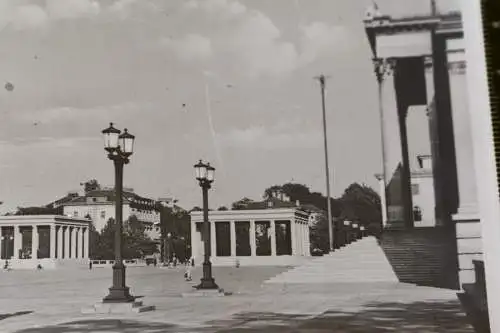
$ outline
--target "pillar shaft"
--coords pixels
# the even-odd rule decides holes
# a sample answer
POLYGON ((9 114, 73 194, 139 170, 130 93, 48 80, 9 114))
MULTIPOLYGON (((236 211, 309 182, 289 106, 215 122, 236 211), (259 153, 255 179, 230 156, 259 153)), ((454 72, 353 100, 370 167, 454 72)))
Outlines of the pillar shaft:
POLYGON ((256 246, 255 227, 255 221, 251 219, 250 224, 249 236, 250 238, 251 256, 256 256, 256 246))
POLYGON ((64 257, 65 259, 70 258, 70 228, 68 225, 64 230, 64 257))
POLYGON ((80 232, 81 234, 81 229, 80 227, 76 227, 74 230, 75 236, 75 242, 74 247, 75 249, 74 258, 80 258, 81 256, 81 248, 82 242, 81 244, 81 239, 80 232))
POLYGON ((235 221, 230 221, 230 242, 231 256, 236 256, 236 228, 235 221))
POLYGON ((35 224, 32 228, 32 254, 31 258, 33 259, 37 259, 38 257, 39 241, 38 228, 35 224))
POLYGON ((215 221, 210 221, 210 232, 211 236, 210 239, 211 253, 211 257, 216 257, 217 255, 217 250, 216 252, 217 246, 217 241, 216 228, 215 221))
POLYGON ((19 259, 19 254, 20 250, 22 247, 22 233, 20 232, 20 228, 18 225, 14 225, 14 242, 13 257, 17 259, 19 259))
POLYGON ((295 219, 293 219, 290 221, 291 225, 291 237, 292 251, 292 255, 297 255, 297 224, 295 219))
POLYGON ((82 257, 86 259, 89 258, 90 248, 89 250, 89 245, 90 235, 89 228, 82 228, 82 238, 83 252, 82 257))
POLYGON ((57 257, 58 259, 62 259, 63 257, 63 238, 64 236, 63 231, 63 227, 61 226, 57 226, 57 257))
POLYGON ((56 239, 57 235, 56 230, 56 226, 54 225, 50 225, 50 236, 49 240, 50 250, 50 258, 52 259, 56 257, 56 239))
POLYGON ((277 251, 276 238, 276 231, 275 220, 271 220, 270 223, 271 242, 271 254, 272 256, 276 256, 277 251))

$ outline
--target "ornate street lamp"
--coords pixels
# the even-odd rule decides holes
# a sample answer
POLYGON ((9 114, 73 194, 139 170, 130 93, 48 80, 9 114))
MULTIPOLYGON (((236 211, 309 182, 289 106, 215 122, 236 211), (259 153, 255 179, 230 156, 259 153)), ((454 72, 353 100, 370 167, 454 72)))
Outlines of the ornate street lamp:
POLYGON ((210 261, 211 251, 211 245, 210 224, 208 216, 208 191, 211 187, 211 184, 214 180, 215 169, 209 163, 205 164, 201 160, 194 166, 195 170, 196 179, 202 189, 203 203, 203 218, 204 250, 203 276, 199 285, 195 286, 196 289, 219 289, 212 275, 212 266, 210 261))
POLYGON ((108 158, 114 162, 115 172, 115 238, 114 242, 115 248, 115 262, 113 266, 113 285, 109 289, 109 294, 103 300, 103 302, 113 303, 128 302, 134 301, 135 297, 130 294, 125 282, 126 268, 122 259, 122 243, 123 223, 122 219, 123 207, 123 169, 124 165, 129 163, 129 157, 132 155, 135 136, 128 133, 126 128, 122 134, 120 130, 113 127, 113 123, 110 123, 110 127, 102 131, 104 138, 104 147, 108 154, 108 158))

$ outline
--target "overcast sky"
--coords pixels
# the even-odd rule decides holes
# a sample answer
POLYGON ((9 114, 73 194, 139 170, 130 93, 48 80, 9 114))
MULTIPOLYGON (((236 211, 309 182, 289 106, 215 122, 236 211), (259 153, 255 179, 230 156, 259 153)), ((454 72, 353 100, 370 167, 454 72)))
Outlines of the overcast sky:
MULTIPOLYGON (((379 125, 377 114, 376 81, 372 70, 370 50, 364 33, 362 19, 371 0, 237 0, 48 0, 42 1, 0 0, 0 83, 12 82, 14 91, 0 90, 0 200, 4 201, 2 212, 22 206, 48 203, 79 187, 80 182, 93 178, 106 185, 113 185, 113 167, 103 149, 100 131, 112 121, 136 135, 135 152, 125 170, 125 184, 132 187, 140 194, 151 197, 175 196, 186 209, 200 204, 200 190, 194 179, 193 164, 200 158, 207 159, 217 168, 214 189, 210 198, 212 206, 228 205, 244 196, 258 199, 267 186, 292 181, 307 184, 312 190, 325 192, 324 167, 319 87, 312 77, 321 73, 332 76, 328 81, 327 110, 333 195, 339 195, 351 182, 363 182, 377 188, 373 175, 381 169, 379 125)), ((395 15, 428 12, 429 0, 378 0, 380 11, 395 15)), ((443 6, 458 2, 449 0, 443 6)))

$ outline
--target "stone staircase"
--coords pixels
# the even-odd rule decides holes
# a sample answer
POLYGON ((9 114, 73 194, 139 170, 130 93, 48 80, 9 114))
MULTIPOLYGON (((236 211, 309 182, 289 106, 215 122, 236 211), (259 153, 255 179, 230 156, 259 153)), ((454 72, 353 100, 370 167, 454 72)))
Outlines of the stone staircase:
POLYGON ((369 236, 348 245, 330 254, 312 260, 302 265, 282 273, 266 281, 265 284, 317 284, 340 283, 361 283, 384 282, 397 283, 398 280, 384 253, 380 247, 375 237, 369 236))
POLYGON ((385 229, 380 238, 380 245, 394 270, 400 282, 433 287, 453 289, 459 289, 458 282, 458 269, 456 249, 456 237, 453 230, 449 230, 444 228, 415 228, 410 230, 398 229, 385 229))

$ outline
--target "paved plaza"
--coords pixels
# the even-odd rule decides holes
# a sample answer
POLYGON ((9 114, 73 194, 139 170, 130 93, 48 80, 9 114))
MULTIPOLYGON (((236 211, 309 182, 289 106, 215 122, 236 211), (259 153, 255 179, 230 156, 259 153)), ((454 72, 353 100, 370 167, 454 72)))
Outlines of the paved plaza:
POLYGON ((318 284, 264 284, 263 281, 287 269, 275 267, 216 267, 214 271, 218 284, 227 290, 235 292, 233 296, 208 298, 182 298, 181 294, 192 289, 192 285, 198 282, 201 275, 201 267, 194 269, 192 282, 184 281, 182 268, 170 269, 156 267, 140 267, 128 269, 128 281, 134 295, 144 297, 144 303, 156 305, 156 311, 138 314, 118 315, 85 315, 80 313, 81 308, 100 300, 106 293, 111 281, 111 268, 98 268, 90 270, 26 271, 1 272, 0 278, 0 332, 52 332, 56 333, 83 332, 310 332, 473 332, 462 312, 454 292, 390 282, 318 284))

